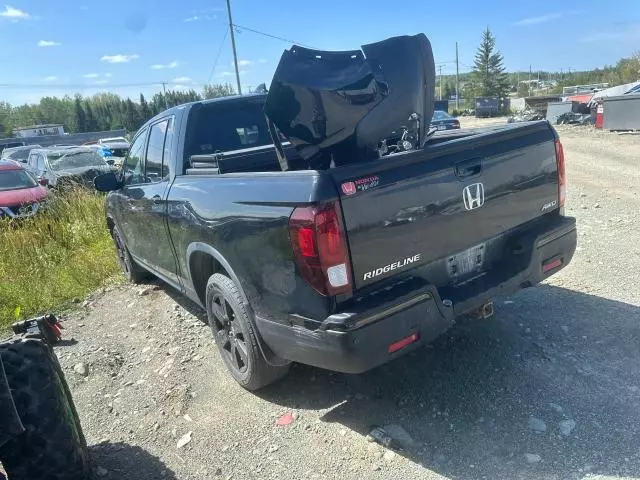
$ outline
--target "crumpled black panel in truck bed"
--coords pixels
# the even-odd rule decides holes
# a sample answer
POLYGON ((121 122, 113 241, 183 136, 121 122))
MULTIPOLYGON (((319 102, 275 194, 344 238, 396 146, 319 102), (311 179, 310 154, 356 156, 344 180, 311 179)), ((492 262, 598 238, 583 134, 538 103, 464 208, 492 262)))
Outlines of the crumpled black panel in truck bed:
POLYGON ((265 106, 265 112, 269 120, 296 148, 310 168, 324 169, 332 165, 341 165, 377 157, 377 144, 398 129, 408 124, 409 117, 415 113, 419 120, 419 148, 424 145, 433 112, 433 100, 435 81, 435 67, 430 42, 424 34, 412 36, 401 36, 362 46, 362 51, 329 52, 313 50, 295 46, 283 53, 270 87, 265 106))

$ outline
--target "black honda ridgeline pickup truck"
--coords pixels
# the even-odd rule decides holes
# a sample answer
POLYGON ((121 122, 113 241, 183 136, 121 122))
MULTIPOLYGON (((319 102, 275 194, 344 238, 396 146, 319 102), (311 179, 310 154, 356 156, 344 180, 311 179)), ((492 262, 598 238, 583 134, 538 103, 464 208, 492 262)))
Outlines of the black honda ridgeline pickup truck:
POLYGON ((568 265, 576 249, 576 219, 564 216, 566 184, 563 148, 554 129, 546 121, 434 133, 428 128, 433 114, 434 64, 430 43, 423 34, 392 38, 348 52, 322 52, 294 46, 283 54, 267 94, 221 98, 173 107, 147 122, 137 133, 121 171, 95 178, 96 189, 107 192, 107 218, 125 274, 135 283, 150 271, 205 308, 217 345, 232 376, 246 389, 259 389, 283 376, 293 361, 341 372, 360 373, 380 365, 428 343, 452 326, 456 318, 466 314, 491 315, 493 297, 533 286, 568 265))

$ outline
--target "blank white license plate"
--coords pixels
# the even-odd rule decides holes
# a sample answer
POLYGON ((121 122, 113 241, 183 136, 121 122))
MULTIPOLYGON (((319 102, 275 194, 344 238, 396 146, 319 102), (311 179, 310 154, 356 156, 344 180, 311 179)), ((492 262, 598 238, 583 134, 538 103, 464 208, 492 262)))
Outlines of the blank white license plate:
POLYGON ((484 263, 485 255, 485 245, 481 244, 449 257, 447 263, 449 275, 453 277, 460 277, 481 270, 484 263))
POLYGON ((446 130, 446 126, 444 125, 437 125, 437 130, 446 130))

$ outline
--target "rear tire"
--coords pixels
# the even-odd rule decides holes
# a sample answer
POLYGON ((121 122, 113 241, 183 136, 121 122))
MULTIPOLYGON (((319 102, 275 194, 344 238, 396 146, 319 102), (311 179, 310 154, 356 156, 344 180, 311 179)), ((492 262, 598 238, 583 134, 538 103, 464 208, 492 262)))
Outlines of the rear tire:
POLYGON ((112 230, 112 237, 114 242, 119 263, 122 271, 129 282, 136 284, 143 283, 147 278, 148 280, 150 274, 133 260, 128 250, 121 234, 117 226, 114 226, 112 230))
POLYGON ((224 275, 217 273, 211 276, 207 284, 206 295, 206 306, 208 318, 216 344, 226 366, 234 379, 245 389, 252 391, 262 388, 280 379, 288 373, 290 365, 274 366, 267 363, 260 349, 258 334, 253 328, 249 313, 244 303, 239 289, 231 279, 224 275))
POLYGON ((53 350, 40 338, 20 338, 0 345, 0 355, 18 414, 23 424, 25 431, 0 448, 0 458, 10 480, 86 480, 91 478, 91 469, 87 447, 75 406, 62 371, 53 350))

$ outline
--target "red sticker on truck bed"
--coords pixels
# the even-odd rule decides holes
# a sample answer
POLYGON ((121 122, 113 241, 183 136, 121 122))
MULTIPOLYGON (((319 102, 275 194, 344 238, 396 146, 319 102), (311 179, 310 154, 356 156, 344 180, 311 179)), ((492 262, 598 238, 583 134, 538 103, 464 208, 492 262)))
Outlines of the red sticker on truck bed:
POLYGON ((345 182, 341 185, 342 190, 345 195, 352 195, 359 191, 365 191, 370 189, 379 185, 381 179, 376 175, 365 177, 353 181, 345 182))

